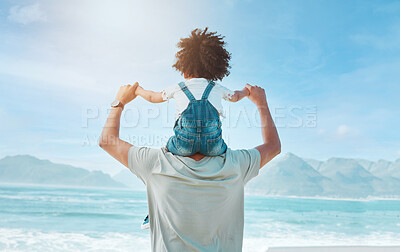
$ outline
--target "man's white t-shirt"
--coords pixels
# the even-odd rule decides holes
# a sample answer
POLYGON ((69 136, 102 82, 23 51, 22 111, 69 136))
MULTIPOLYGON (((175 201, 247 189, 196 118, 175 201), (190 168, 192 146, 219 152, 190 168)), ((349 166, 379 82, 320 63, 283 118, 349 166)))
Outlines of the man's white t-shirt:
POLYGON ((205 157, 198 162, 188 157, 176 156, 166 150, 132 146, 129 151, 128 159, 129 169, 145 183, 147 192, 149 211, 152 251, 226 251, 233 252, 242 250, 244 219, 244 185, 259 173, 261 154, 256 149, 244 150, 232 150, 228 148, 225 154, 214 157, 205 157))
MULTIPOLYGON (((189 103, 189 100, 180 87, 178 83, 169 87, 162 91, 163 100, 176 99, 175 108, 175 118, 177 119, 180 115, 187 107, 189 103)), ((235 93, 233 91, 220 84, 216 83, 209 95, 208 99, 213 106, 217 109, 221 116, 224 116, 223 109, 221 101, 222 99, 227 100, 235 93)), ((188 89, 198 101, 202 96, 209 82, 204 78, 192 78, 184 81, 184 82, 188 89)))

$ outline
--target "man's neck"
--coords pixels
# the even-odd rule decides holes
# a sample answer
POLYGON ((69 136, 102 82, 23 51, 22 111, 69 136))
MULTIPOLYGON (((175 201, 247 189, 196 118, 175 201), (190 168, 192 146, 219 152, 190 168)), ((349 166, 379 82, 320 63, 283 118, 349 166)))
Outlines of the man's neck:
POLYGON ((200 153, 197 153, 191 156, 187 156, 190 158, 194 159, 195 161, 199 161, 205 157, 206 156, 200 153))

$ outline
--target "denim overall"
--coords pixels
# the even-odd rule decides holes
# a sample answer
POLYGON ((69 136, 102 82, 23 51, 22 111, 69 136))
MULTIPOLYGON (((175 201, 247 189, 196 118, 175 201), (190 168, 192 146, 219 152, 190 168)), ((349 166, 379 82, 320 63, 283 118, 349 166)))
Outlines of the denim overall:
POLYGON ((190 156, 196 153, 200 153, 207 156, 217 156, 225 153, 227 146, 222 137, 222 133, 220 117, 219 113, 215 107, 209 102, 208 97, 210 92, 216 83, 210 81, 202 96, 201 100, 196 100, 193 95, 188 89, 186 85, 182 82, 178 84, 189 100, 188 107, 183 111, 175 123, 174 130, 175 135, 168 140, 166 147, 172 154, 183 156, 190 156))

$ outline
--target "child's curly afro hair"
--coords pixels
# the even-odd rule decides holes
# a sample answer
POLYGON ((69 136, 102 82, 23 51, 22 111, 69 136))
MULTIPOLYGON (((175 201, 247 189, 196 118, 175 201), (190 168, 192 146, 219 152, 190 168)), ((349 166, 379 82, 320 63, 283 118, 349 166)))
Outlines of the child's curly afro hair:
POLYGON ((198 29, 199 28, 193 30, 188 38, 181 38, 177 45, 180 49, 176 54, 177 61, 172 67, 189 77, 196 78, 204 78, 208 80, 221 80, 230 74, 228 69, 230 68, 229 61, 231 59, 231 55, 224 47, 226 43, 223 40, 224 37, 216 34, 218 32, 208 32, 207 26, 204 30, 198 29))

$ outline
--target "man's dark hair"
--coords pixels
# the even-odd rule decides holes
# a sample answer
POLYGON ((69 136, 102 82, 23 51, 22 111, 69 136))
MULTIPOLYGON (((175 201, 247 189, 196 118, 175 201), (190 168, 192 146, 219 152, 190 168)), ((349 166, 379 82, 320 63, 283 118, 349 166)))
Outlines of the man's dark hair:
POLYGON ((227 44, 222 40, 225 36, 216 35, 217 32, 207 32, 208 28, 207 27, 203 30, 197 28, 193 30, 188 38, 181 38, 177 45, 180 49, 176 54, 177 61, 172 67, 181 72, 181 73, 194 78, 204 78, 208 80, 221 80, 230 74, 228 69, 230 68, 229 61, 231 58, 231 54, 223 47, 227 44))

